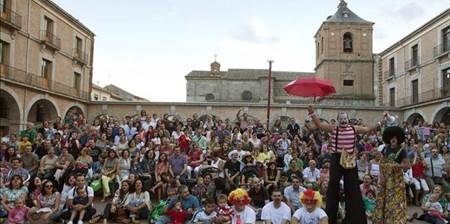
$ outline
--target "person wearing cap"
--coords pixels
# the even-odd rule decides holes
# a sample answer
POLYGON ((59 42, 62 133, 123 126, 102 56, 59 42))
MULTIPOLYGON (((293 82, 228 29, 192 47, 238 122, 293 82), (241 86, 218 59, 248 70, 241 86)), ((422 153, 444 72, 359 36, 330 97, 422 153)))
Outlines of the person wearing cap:
POLYGON ((255 212, 249 205, 251 199, 248 195, 247 191, 241 188, 237 188, 237 189, 231 192, 230 193, 228 197, 228 202, 232 205, 233 213, 232 219, 231 222, 233 224, 252 224, 256 223, 256 214, 255 212))
POLYGON ((396 126, 386 127, 383 133, 383 141, 385 142, 386 146, 382 152, 384 154, 380 164, 380 176, 378 182, 378 190, 375 209, 372 219, 372 224, 397 223, 407 223, 407 202, 405 188, 404 174, 403 169, 410 169, 410 163, 407 157, 406 150, 401 145, 405 139, 405 134, 402 128, 396 126))
POLYGON ((309 189, 303 192, 302 192, 300 196, 300 200, 303 206, 295 211, 292 218, 292 224, 302 224, 306 223, 311 224, 328 224, 328 217, 324 210, 321 207, 322 202, 322 198, 319 192, 309 189))

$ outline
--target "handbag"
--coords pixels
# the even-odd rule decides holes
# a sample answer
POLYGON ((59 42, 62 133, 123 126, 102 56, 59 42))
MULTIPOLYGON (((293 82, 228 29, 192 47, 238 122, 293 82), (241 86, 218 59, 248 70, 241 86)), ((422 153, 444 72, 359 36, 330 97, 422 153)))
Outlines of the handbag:
POLYGON ((90 185, 90 186, 94 191, 95 192, 101 189, 102 183, 101 185, 101 180, 94 180, 90 185))
MULTIPOLYGON (((340 158, 340 165, 345 169, 352 169, 356 167, 356 155, 355 150, 351 153, 348 152, 344 149, 343 148, 340 158)), ((337 151, 338 143, 338 133, 339 127, 337 127, 336 130, 336 149, 337 151)), ((355 128, 352 126, 353 131, 355 134, 355 128)))

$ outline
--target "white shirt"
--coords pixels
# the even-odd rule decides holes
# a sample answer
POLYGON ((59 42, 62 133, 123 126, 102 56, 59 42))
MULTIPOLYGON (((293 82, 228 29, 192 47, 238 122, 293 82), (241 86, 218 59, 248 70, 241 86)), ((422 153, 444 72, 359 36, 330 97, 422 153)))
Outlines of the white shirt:
POLYGON ((285 220, 290 221, 291 219, 291 211, 289 207, 286 203, 282 202, 279 208, 275 208, 274 203, 275 202, 270 202, 263 207, 261 215, 261 219, 264 220, 269 220, 274 224, 280 224, 285 220))
POLYGON ((304 178, 306 181, 314 182, 317 182, 320 176, 320 172, 319 169, 316 168, 315 167, 313 172, 310 167, 306 167, 303 172, 304 178))
POLYGON ((233 209, 232 224, 236 224, 237 222, 237 217, 239 216, 241 224, 252 224, 256 223, 256 215, 255 211, 248 206, 245 206, 245 208, 243 211, 239 212, 234 209, 234 206, 233 209))
POLYGON ((327 217, 327 216, 324 210, 320 208, 317 208, 312 212, 311 213, 306 210, 307 209, 303 207, 294 212, 293 218, 294 217, 298 220, 300 224, 320 224, 320 220, 325 217, 327 217))
MULTIPOLYGON (((73 187, 68 193, 67 201, 68 200, 73 200, 77 195, 76 188, 78 187, 73 187)), ((94 191, 92 187, 88 186, 84 186, 82 187, 87 189, 87 194, 89 198, 94 198, 94 191)), ((94 206, 93 204, 92 202, 92 206, 94 206)))

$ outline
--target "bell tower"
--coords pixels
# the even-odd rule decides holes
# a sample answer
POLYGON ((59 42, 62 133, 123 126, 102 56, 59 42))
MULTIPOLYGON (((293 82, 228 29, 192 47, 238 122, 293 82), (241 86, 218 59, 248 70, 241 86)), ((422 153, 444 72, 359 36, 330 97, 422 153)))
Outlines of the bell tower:
POLYGON ((328 17, 321 25, 315 35, 316 57, 316 75, 320 78, 330 80, 336 88, 336 94, 332 97, 346 97, 362 99, 373 99, 374 95, 374 74, 373 67, 374 61, 373 57, 372 40, 373 22, 366 21, 358 16, 347 7, 347 2, 340 0, 337 11, 334 15, 328 17))

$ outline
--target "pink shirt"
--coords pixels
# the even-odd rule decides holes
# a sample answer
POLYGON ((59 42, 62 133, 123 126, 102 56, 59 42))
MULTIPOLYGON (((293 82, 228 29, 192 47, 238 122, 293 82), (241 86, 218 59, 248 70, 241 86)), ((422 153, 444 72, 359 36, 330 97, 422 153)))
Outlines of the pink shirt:
POLYGON ((29 208, 25 207, 18 207, 20 208, 15 207, 10 210, 8 214, 8 223, 25 223, 26 217, 27 211, 28 213, 29 208))

